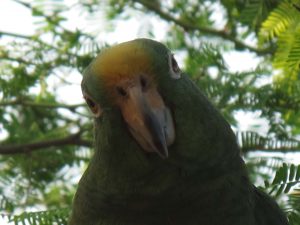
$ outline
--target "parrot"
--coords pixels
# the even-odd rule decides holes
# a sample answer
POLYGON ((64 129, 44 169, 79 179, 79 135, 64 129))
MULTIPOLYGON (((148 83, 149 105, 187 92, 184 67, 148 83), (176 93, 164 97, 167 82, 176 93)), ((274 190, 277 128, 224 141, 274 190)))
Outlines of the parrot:
POLYGON ((94 124, 94 145, 95 151, 79 182, 73 201, 69 225, 289 225, 287 217, 272 198, 251 183, 234 133, 229 124, 194 82, 180 68, 174 56, 167 46, 153 39, 139 38, 102 49, 84 71, 81 86, 83 96, 93 116, 94 124))

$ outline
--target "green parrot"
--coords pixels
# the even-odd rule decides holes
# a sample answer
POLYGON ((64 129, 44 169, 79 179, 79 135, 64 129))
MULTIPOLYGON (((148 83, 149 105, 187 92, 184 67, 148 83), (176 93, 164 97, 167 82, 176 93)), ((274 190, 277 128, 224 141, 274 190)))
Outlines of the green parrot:
POLYGON ((149 39, 136 39, 103 50, 92 62, 85 71, 82 83, 83 95, 95 118, 95 152, 79 183, 74 199, 69 225, 288 225, 287 219, 274 200, 251 184, 234 134, 230 126, 199 89, 180 69, 173 55, 167 47, 160 43, 149 39))

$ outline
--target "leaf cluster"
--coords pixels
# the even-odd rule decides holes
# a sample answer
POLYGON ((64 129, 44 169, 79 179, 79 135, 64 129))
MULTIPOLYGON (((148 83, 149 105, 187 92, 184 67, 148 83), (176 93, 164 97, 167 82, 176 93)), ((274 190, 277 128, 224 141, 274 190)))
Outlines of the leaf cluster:
POLYGON ((300 173, 300 165, 297 166, 293 164, 289 164, 283 163, 281 167, 277 171, 272 183, 265 181, 265 190, 271 195, 275 197, 286 195, 288 199, 282 203, 285 210, 288 216, 290 223, 295 225, 299 224, 300 220, 300 210, 299 205, 300 197, 299 193, 300 173), (285 194, 291 193, 288 195, 285 194))
POLYGON ((74 179, 74 175, 67 175, 66 171, 74 169, 79 171, 88 160, 91 152, 87 143, 91 141, 92 131, 91 121, 82 101, 77 104, 70 104, 63 96, 59 96, 59 89, 75 86, 79 91, 79 82, 74 81, 100 50, 98 43, 99 37, 84 30, 68 29, 65 23, 69 21, 66 11, 74 8, 79 9, 81 15, 88 15, 99 21, 98 12, 105 12, 106 22, 111 29, 101 33, 112 32, 119 22, 133 19, 146 21, 151 25, 142 27, 149 37, 154 37, 157 20, 167 25, 162 40, 179 58, 183 68, 238 132, 237 137, 253 180, 266 180, 265 189, 275 196, 282 197, 281 201, 289 216, 291 224, 299 224, 299 195, 296 188, 299 183, 299 165, 282 164, 283 158, 266 158, 258 156, 257 151, 271 152, 299 152, 300 146, 298 137, 300 130, 299 38, 298 29, 300 18, 297 2, 273 0, 260 1, 256 0, 188 1, 181 0, 163 1, 129 0, 90 1, 80 0, 68 8, 63 2, 41 0, 29 2, 16 1, 30 10, 37 21, 37 28, 33 35, 28 36, 0 31, 0 35, 5 36, 7 41, 0 43, 0 131, 6 134, 0 144, 0 154, 4 147, 29 146, 66 137, 72 137, 67 144, 57 145, 18 155, 0 155, 0 209, 14 224, 65 224, 72 198, 76 185, 67 181, 74 179), (226 63, 226 52, 251 52, 259 57, 259 67, 245 71, 233 72, 226 63), (262 135, 250 129, 246 131, 239 131, 239 122, 235 115, 239 111, 257 114, 269 124, 266 134, 262 135), (30 207, 39 207, 41 204, 47 211, 25 213, 15 217, 16 210, 26 210, 30 207), (274 68, 281 72, 274 78, 274 68), (216 13, 223 19, 217 23, 216 13), (271 182, 272 176, 276 171, 275 179, 271 182), (248 44, 249 40, 253 40, 253 45, 248 44))
POLYGON ((70 212, 69 209, 62 208, 62 209, 33 212, 25 212, 17 216, 12 217, 14 218, 9 218, 9 222, 14 222, 15 225, 21 225, 25 224, 34 225, 67 225, 68 223, 68 217, 70 212))

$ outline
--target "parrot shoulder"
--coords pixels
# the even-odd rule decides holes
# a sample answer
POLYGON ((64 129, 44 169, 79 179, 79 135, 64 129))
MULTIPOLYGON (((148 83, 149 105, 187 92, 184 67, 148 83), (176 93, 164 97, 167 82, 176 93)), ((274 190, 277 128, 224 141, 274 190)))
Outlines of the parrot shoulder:
POLYGON ((284 214, 275 201, 269 196, 261 190, 255 187, 254 186, 255 206, 255 212, 254 212, 257 225, 287 225, 289 224, 284 214))

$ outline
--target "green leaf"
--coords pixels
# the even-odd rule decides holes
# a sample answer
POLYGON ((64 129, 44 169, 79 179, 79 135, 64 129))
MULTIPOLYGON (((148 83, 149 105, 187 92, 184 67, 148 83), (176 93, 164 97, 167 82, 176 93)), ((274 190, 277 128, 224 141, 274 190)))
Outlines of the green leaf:
POLYGON ((296 176, 295 180, 299 180, 300 178, 300 165, 298 165, 297 168, 296 176))
POLYGON ((293 181, 295 177, 296 171, 296 167, 293 163, 290 167, 289 174, 289 181, 293 181))
POLYGON ((283 163, 282 168, 283 172, 282 173, 282 180, 283 182, 287 182, 288 180, 288 165, 285 163, 283 163))
POLYGON ((280 186, 279 184, 279 187, 275 195, 276 197, 282 194, 284 190, 285 186, 285 184, 281 184, 280 186))
POLYGON ((262 24, 260 31, 259 36, 261 40, 270 40, 277 36, 279 36, 290 28, 294 26, 294 29, 299 22, 299 18, 300 16, 298 11, 293 7, 291 3, 284 1, 280 4, 280 5, 271 12, 268 17, 262 24))
POLYGON ((291 182, 287 184, 284 190, 284 193, 288 193, 292 187, 296 184, 298 183, 296 182, 291 182))

